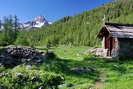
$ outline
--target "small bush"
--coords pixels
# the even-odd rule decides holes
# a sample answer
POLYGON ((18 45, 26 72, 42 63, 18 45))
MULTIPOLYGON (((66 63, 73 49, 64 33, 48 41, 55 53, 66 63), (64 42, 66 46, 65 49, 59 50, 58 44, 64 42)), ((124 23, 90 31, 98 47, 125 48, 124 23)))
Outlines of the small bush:
POLYGON ((62 76, 56 74, 51 72, 47 72, 42 70, 30 69, 26 69, 26 67, 22 66, 20 66, 15 68, 9 72, 2 73, 4 74, 3 77, 0 77, 0 84, 8 89, 38 89, 40 87, 44 87, 44 89, 48 89, 48 88, 52 89, 54 88, 58 89, 58 85, 62 84, 64 79, 63 78, 62 76))

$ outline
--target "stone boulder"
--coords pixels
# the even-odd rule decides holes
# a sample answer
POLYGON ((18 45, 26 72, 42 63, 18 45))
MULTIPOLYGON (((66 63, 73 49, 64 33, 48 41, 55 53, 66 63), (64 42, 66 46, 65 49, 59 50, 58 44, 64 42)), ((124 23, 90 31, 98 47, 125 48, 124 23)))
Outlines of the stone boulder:
POLYGON ((91 72, 96 70, 96 69, 89 67, 74 67, 76 68, 72 68, 71 71, 76 72, 91 72))

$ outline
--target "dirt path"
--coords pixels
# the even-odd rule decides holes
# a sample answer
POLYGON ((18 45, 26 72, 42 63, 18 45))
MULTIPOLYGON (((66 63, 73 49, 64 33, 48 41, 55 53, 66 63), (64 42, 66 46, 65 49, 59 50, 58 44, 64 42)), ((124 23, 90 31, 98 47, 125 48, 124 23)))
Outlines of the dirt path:
POLYGON ((94 87, 94 89, 103 89, 104 87, 104 83, 106 76, 107 75, 103 72, 101 72, 99 78, 98 82, 97 80, 94 87))

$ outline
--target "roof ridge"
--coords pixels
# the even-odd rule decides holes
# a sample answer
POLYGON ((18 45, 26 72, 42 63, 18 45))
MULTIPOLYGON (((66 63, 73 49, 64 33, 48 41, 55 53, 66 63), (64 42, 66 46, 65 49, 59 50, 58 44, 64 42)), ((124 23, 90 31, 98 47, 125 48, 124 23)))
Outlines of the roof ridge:
POLYGON ((133 27, 133 24, 128 24, 116 23, 105 23, 105 25, 109 25, 117 27, 120 26, 126 26, 133 27))

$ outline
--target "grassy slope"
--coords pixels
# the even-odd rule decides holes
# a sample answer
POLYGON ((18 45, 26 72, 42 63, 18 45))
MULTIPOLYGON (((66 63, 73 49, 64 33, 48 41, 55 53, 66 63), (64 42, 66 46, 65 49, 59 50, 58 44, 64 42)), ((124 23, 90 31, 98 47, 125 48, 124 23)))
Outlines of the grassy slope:
POLYGON ((52 60, 47 63, 51 65, 52 65, 49 71, 53 71, 58 74, 58 73, 63 75, 65 78, 65 84, 73 84, 73 86, 71 87, 59 88, 62 89, 72 89, 70 88, 77 89, 89 89, 87 88, 98 86, 95 84, 97 81, 97 80, 101 81, 101 85, 99 85, 103 87, 99 89, 133 89, 132 85, 133 83, 133 78, 132 80, 133 74, 133 62, 132 60, 118 61, 111 60, 100 58, 90 55, 84 55, 81 53, 85 50, 91 48, 89 47, 73 47, 65 46, 61 46, 53 49, 56 54, 57 55, 59 59, 57 60, 52 60), (75 73, 69 70, 74 67, 89 67, 87 66, 95 68, 96 70, 95 72, 87 73, 75 73))
MULTIPOLYGON (((64 62, 68 68, 69 69, 73 68, 74 67, 83 67, 88 66, 90 65, 83 60, 85 57, 86 56, 81 53, 90 47, 73 47, 65 46, 61 46, 59 47, 54 49, 54 51, 57 55, 57 56, 63 60, 67 60, 68 62, 69 63, 65 62, 67 63, 64 62)), ((64 75, 66 80, 65 83, 70 84, 74 84, 73 88, 76 89, 86 89, 92 87, 96 79, 97 81, 98 77, 97 72, 95 73, 77 73, 69 72, 69 73, 64 75)), ((67 88, 62 88, 65 89, 69 89, 69 87, 65 87, 67 88)), ((68 72, 67 69, 66 72, 68 72)))
MULTIPOLYGON (((105 75, 103 79, 103 88, 101 89, 133 89, 132 85, 133 83, 133 61, 112 61, 100 58, 99 58, 92 56, 87 56, 80 55, 80 51, 81 52, 87 48, 85 47, 71 47, 73 48, 65 47, 58 47, 60 48, 56 48, 55 51, 61 58, 66 58, 64 59, 78 61, 78 63, 76 64, 73 62, 67 65, 71 67, 82 66, 90 66, 96 68, 98 71, 99 73, 95 75, 97 76, 100 76, 100 73, 103 73, 105 75), (77 55, 78 53, 78 57, 77 55)), ((91 83, 94 87, 95 82, 94 84, 95 79, 92 79, 94 81, 90 83, 91 79, 88 78, 89 77, 83 78, 81 78, 82 73, 79 77, 71 77, 66 75, 66 78, 69 78, 65 81, 74 83, 77 84, 81 85, 77 87, 80 89, 87 89, 91 83)), ((98 79, 100 78, 95 77, 98 79)), ((70 88, 65 88, 68 89, 70 88)), ((75 89, 77 89, 76 87, 75 89)))
MULTIPOLYGON (((67 84, 67 87, 60 87, 60 89, 86 89, 94 87, 99 85, 95 84, 97 81, 98 80, 99 80, 101 84, 100 86, 103 87, 100 89, 133 89, 133 67, 133 62, 132 60, 128 61, 129 60, 121 61, 114 61, 96 57, 92 55, 86 55, 82 54, 83 51, 87 49, 89 49, 89 47, 73 47, 65 46, 61 46, 53 49, 53 50, 56 54, 58 58, 54 58, 46 60, 45 61, 43 64, 38 65, 34 65, 34 69, 33 71, 35 71, 35 69, 41 71, 45 71, 48 73, 59 74, 63 76, 64 76, 65 80, 64 83, 67 84), (96 69, 95 71, 91 72, 82 73, 78 73, 70 71, 71 68, 75 68, 73 67, 91 67, 96 69)), ((19 70, 17 68, 11 69, 4 69, 0 67, 0 72, 5 71, 14 72, 12 71, 17 71, 23 70, 23 65, 21 70, 21 66, 20 65, 19 70)), ((2 79, 1 83, 3 81, 2 79)), ((29 70, 31 71, 33 70, 29 70)))

